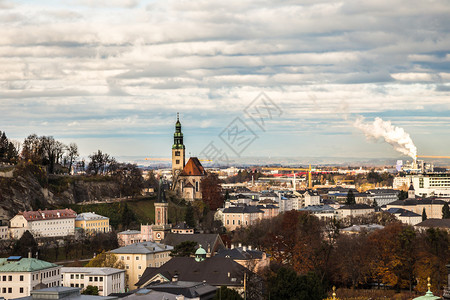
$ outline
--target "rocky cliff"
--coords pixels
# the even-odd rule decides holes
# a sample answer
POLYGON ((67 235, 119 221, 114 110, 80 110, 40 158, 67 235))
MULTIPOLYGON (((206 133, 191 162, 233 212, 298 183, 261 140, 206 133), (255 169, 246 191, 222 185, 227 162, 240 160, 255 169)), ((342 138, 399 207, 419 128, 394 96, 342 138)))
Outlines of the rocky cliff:
POLYGON ((48 177, 45 171, 37 166, 16 166, 11 174, 11 170, 4 172, 0 172, 0 220, 7 221, 20 211, 60 207, 66 204, 71 204, 83 202, 102 201, 113 199, 120 196, 119 184, 106 178, 95 178, 71 176, 54 176, 48 177))

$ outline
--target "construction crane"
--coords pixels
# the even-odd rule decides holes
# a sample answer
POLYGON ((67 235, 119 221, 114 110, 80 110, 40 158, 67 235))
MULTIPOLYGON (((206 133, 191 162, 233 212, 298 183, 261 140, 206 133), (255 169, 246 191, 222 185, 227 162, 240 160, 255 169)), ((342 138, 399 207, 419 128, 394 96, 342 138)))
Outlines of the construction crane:
POLYGON ((450 159, 450 156, 440 156, 424 155, 417 155, 416 158, 437 158, 450 159))
MULTIPOLYGON (((278 168, 270 167, 263 167, 262 170, 272 170, 287 171, 291 171, 293 172, 295 178, 295 171, 307 171, 308 173, 308 188, 312 188, 312 172, 321 172, 322 170, 313 168, 312 170, 311 166, 310 164, 308 169, 302 168, 288 168, 282 167, 278 168)), ((294 181, 295 183, 295 179, 294 177, 294 181)))

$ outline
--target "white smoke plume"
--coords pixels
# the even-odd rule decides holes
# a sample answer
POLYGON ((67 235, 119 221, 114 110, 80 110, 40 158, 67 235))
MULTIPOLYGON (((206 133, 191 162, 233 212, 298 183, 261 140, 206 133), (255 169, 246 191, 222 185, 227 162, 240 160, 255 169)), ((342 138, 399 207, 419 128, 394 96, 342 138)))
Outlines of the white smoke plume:
POLYGON ((364 118, 359 116, 353 124, 353 126, 361 130, 365 135, 368 139, 372 138, 376 140, 382 138, 388 143, 392 145, 395 150, 416 160, 417 149, 412 140, 410 136, 403 128, 392 125, 390 121, 385 121, 380 118, 376 117, 373 123, 364 123, 364 118))

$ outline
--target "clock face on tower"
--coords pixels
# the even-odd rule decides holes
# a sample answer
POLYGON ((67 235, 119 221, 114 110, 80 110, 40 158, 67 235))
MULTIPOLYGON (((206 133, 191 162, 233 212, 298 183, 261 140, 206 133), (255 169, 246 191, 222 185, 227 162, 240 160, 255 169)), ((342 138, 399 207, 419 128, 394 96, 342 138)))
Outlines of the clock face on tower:
POLYGON ((157 239, 161 239, 161 235, 162 236, 160 232, 158 232, 157 234, 156 232, 156 237, 157 239))

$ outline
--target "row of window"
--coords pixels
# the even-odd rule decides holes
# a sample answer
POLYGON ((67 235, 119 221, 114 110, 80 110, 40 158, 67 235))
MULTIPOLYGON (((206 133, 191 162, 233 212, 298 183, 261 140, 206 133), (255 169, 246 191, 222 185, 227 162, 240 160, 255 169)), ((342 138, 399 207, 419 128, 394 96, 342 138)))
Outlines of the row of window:
MULTIPOLYGON (((11 287, 5 288, 7 287, 3 287, 2 290, 2 294, 11 293, 13 293, 13 288, 11 287)), ((24 288, 22 287, 19 288, 19 293, 24 293, 24 288)))
MULTIPOLYGON (((0 278, 2 278, 2 281, 13 281, 13 276, 11 275, 5 276, 7 275, 4 275, 0 278)), ((22 275, 19 276, 19 281, 24 281, 24 276, 22 275)))

